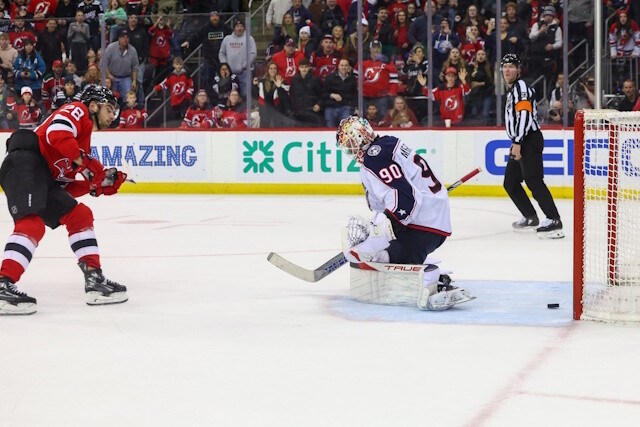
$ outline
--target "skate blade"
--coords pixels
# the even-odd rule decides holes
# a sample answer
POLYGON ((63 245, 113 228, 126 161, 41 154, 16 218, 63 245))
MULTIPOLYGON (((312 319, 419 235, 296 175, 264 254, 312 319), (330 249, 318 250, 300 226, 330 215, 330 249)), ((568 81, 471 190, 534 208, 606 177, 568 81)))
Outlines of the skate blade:
POLYGON ((513 231, 517 233, 529 233, 537 231, 535 230, 540 226, 530 226, 532 227, 517 228, 513 228, 513 231))
POLYGON ((86 295, 87 298, 86 303, 89 305, 103 305, 123 303, 127 301, 128 299, 126 292, 119 292, 113 293, 109 296, 105 296, 99 292, 87 292, 86 295))
POLYGON ((3 301, 4 302, 0 302, 0 315, 29 315, 35 313, 37 310, 37 305, 34 303, 20 303, 16 305, 8 303, 3 301))
POLYGON ((565 236, 562 230, 552 230, 554 231, 544 232, 537 232, 537 236, 538 238, 543 240, 556 239, 561 239, 565 237, 565 236))

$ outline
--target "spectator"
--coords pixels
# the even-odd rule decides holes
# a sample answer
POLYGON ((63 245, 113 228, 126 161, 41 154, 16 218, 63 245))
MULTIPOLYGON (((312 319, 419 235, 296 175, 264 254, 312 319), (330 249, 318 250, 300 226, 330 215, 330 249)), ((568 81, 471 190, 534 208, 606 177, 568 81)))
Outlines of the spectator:
POLYGON ((134 14, 138 16, 141 26, 147 30, 151 27, 153 23, 152 18, 152 5, 149 0, 140 0, 140 3, 136 6, 134 14))
POLYGON ((76 0, 59 0, 55 9, 54 16, 57 21, 58 30, 59 30, 63 37, 63 41, 67 49, 67 57, 69 52, 68 53, 69 46, 67 42, 67 38, 68 28, 69 24, 75 20, 75 14, 78 9, 76 0))
POLYGON ((280 37, 276 40, 275 45, 275 52, 282 50, 287 39, 291 38, 297 41, 299 35, 299 31, 297 30, 295 25, 293 21, 293 17, 290 12, 286 12, 283 18, 281 29, 280 37))
POLYGON ((153 2, 152 11, 152 20, 157 22, 159 16, 164 16, 166 20, 166 26, 171 29, 174 35, 170 41, 170 49, 174 55, 180 56, 181 52, 179 35, 179 31, 183 23, 183 15, 184 7, 181 0, 157 0, 153 2))
POLYGON ((220 0, 219 3, 220 10, 223 12, 232 12, 236 15, 240 10, 240 0, 220 0))
POLYGON ((311 39, 311 31, 309 26, 305 26, 300 29, 298 41, 297 46, 297 51, 303 53, 306 58, 309 59, 315 49, 315 43, 313 39, 311 39))
POLYGON ((612 58, 623 57, 636 57, 640 56, 640 31, 638 25, 632 20, 628 18, 628 11, 625 9, 618 9, 617 14, 617 21, 610 27, 609 34, 610 54, 612 58))
POLYGON ((333 38, 335 47, 335 51, 339 53, 340 53, 341 57, 344 51, 344 32, 342 27, 340 26, 334 26, 334 27, 331 34, 333 38))
POLYGON ((342 56, 334 49, 334 39, 332 36, 326 35, 321 42, 321 50, 315 52, 311 55, 310 64, 313 69, 313 74, 317 77, 324 83, 328 75, 334 72, 338 67, 339 62, 342 56))
POLYGON ((145 80, 145 64, 149 50, 149 36, 148 32, 139 22, 137 15, 132 14, 127 17, 127 27, 126 27, 129 38, 129 44, 134 47, 138 56, 138 63, 139 61, 137 77, 138 82, 137 99, 141 100, 144 96, 143 83, 145 80))
MULTIPOLYGON (((10 0, 0 0, 0 33, 7 33, 12 25, 12 21, 9 9, 10 0)), ((5 119, 0 119, 1 121, 5 119)))
POLYGON ((455 9, 448 4, 448 0, 436 0, 436 4, 434 16, 437 16, 439 21, 443 20, 447 20, 451 28, 454 24, 455 20, 455 9))
POLYGON ((420 44, 416 44, 413 48, 408 58, 403 70, 407 78, 407 83, 405 93, 408 97, 412 97, 408 101, 411 109, 415 114, 419 121, 428 115, 428 102, 423 95, 421 86, 417 79, 419 75, 428 76, 428 61, 425 55, 424 45, 420 44))
POLYGON ((529 26, 525 20, 519 18, 517 14, 517 4, 513 2, 509 2, 506 6, 506 12, 504 16, 507 20, 508 28, 519 40, 523 40, 527 38, 529 26))
POLYGON ((63 64, 61 60, 55 60, 52 65, 52 72, 46 75, 43 79, 41 93, 42 101, 47 115, 51 113, 52 107, 52 102, 58 91, 62 90, 64 86, 63 64))
POLYGON ((394 100, 394 107, 387 112, 380 125, 384 127, 415 127, 419 126, 419 121, 413 112, 408 106, 403 96, 397 96, 394 100))
POLYGON ((6 83, 4 76, 0 72, 0 129, 9 129, 10 127, 9 123, 6 117, 8 111, 7 102, 8 98, 14 99, 13 93, 6 83))
MULTIPOLYGON (((412 46, 417 43, 421 43, 426 46, 429 41, 429 35, 427 31, 427 8, 431 3, 432 7, 432 10, 435 10, 434 4, 431 0, 424 3, 424 13, 417 17, 411 24, 409 28, 408 35, 409 42, 412 46)), ((441 28, 442 15, 432 14, 432 25, 436 28, 441 28)), ((410 9, 408 5, 407 10, 408 19, 411 17, 410 9)))
POLYGON ((81 92, 80 91, 73 76, 67 74, 64 78, 64 84, 63 88, 56 93, 52 103, 51 109, 54 111, 71 102, 79 101, 81 92))
POLYGON ((495 98, 494 73, 492 66, 487 59, 487 53, 483 50, 478 50, 474 60, 471 64, 472 67, 471 71, 470 82, 471 91, 469 95, 468 105, 469 105, 471 114, 481 121, 484 126, 490 123, 489 115, 495 98))
POLYGON ((57 21, 53 18, 47 19, 45 30, 39 33, 37 40, 38 51, 42 56, 45 63, 47 73, 51 71, 51 64, 56 60, 62 60, 62 52, 65 50, 63 42, 63 38, 61 34, 58 30, 57 21))
POLYGON ((125 28, 127 21, 127 16, 126 11, 122 8, 117 0, 108 0, 108 4, 106 12, 104 13, 104 17, 107 31, 109 32, 109 42, 113 42, 117 37, 118 33, 121 28, 125 28))
MULTIPOLYGON (((444 69, 443 64, 449 56, 452 49, 456 49, 460 45, 460 41, 457 35, 451 31, 449 23, 445 18, 440 23, 440 30, 435 35, 433 39, 433 54, 432 54, 434 66, 434 70, 444 69)), ((444 81, 444 76, 443 73, 440 77, 440 81, 444 81)))
POLYGON ((291 78, 296 75, 300 61, 305 55, 301 52, 296 52, 296 45, 292 38, 289 38, 286 42, 283 49, 279 52, 275 54, 271 60, 271 62, 277 65, 279 73, 284 79, 284 81, 287 86, 291 84, 291 78))
POLYGON ((573 102, 576 110, 587 109, 593 109, 595 105, 595 80, 593 76, 585 80, 581 79, 574 86, 571 93, 569 95, 569 102, 573 102))
POLYGON ((33 25, 36 32, 37 33, 43 32, 47 24, 48 19, 53 17, 57 6, 57 0, 30 0, 27 9, 29 16, 31 16, 33 20, 33 25))
POLYGON ((352 64, 356 64, 358 61, 358 45, 362 43, 363 53, 363 58, 366 58, 369 54, 369 47, 371 40, 370 34, 368 28, 368 21, 363 18, 362 21, 362 39, 361 43, 358 42, 357 37, 357 30, 356 30, 350 34, 345 43, 345 46, 343 54, 346 59, 352 64))
POLYGON ((467 70, 467 63, 461 55, 459 49, 455 48, 450 50, 450 52, 448 57, 442 66, 442 70, 439 76, 440 81, 442 82, 446 81, 446 70, 452 67, 456 69, 456 74, 463 69, 467 70))
POLYGON ((394 64, 388 60, 386 56, 382 55, 382 47, 380 42, 372 41, 370 45, 370 59, 363 61, 363 96, 367 105, 374 103, 382 115, 386 114, 388 107, 389 96, 396 96, 398 85, 398 75, 394 64))
POLYGON ((231 67, 226 63, 222 63, 220 67, 219 71, 215 77, 212 87, 212 92, 213 96, 210 98, 214 100, 214 104, 218 106, 223 106, 227 105, 227 101, 229 96, 232 91, 239 91, 239 85, 237 76, 231 72, 231 67))
POLYGON ((205 90, 201 89, 198 92, 195 97, 194 102, 188 109, 180 126, 182 128, 211 128, 214 124, 213 111, 208 99, 208 97, 205 90))
MULTIPOLYGON (((593 26, 594 16, 594 9, 593 0, 572 0, 568 5, 568 34, 570 46, 574 46, 583 40, 587 40, 589 46, 593 46, 594 30, 593 26)), ((570 69, 574 69, 587 58, 583 49, 578 49, 569 56, 569 60, 573 65, 570 69)))
POLYGON ((417 8, 415 4, 413 3, 408 3, 406 9, 407 16, 407 20, 410 26, 418 17, 419 13, 417 8))
POLYGON ((217 116, 219 127, 224 128, 246 128, 247 124, 246 109, 242 103, 242 99, 238 91, 234 89, 230 92, 225 105, 223 108, 219 108, 217 112, 217 116))
POLYGON ((80 9, 76 11, 75 17, 75 21, 68 26, 67 40, 70 46, 70 57, 76 64, 79 72, 82 74, 87 70, 88 65, 86 57, 88 49, 91 45, 90 29, 88 24, 84 22, 84 12, 80 9))
POLYGON ((346 26, 345 17, 345 13, 338 4, 336 0, 326 0, 326 8, 323 12, 319 23, 321 30, 324 34, 332 34, 333 29, 336 27, 344 28, 346 26))
POLYGON ((531 29, 530 36, 531 43, 530 66, 530 70, 533 76, 545 75, 549 79, 552 75, 553 71, 553 67, 557 60, 559 52, 562 47, 562 32, 555 18, 555 9, 551 6, 546 6, 542 13, 542 21, 535 23, 531 29))
POLYGON ((15 77, 15 81, 14 86, 16 91, 20 91, 25 85, 31 89, 31 96, 38 100, 40 97, 40 92, 42 85, 42 79, 45 68, 44 60, 35 50, 31 39, 26 38, 24 42, 24 49, 17 57, 13 65, 13 69, 15 77))
POLYGON ((460 51, 462 55, 466 62, 470 62, 475 58, 476 52, 480 50, 484 50, 484 40, 480 36, 478 28, 476 25, 468 25, 466 31, 466 35, 462 42, 460 46, 460 51))
POLYGON ((404 10, 400 10, 397 14, 395 19, 394 40, 397 53, 403 56, 409 51, 408 26, 407 15, 404 10))
POLYGON ((551 91, 550 98, 550 104, 552 104, 556 101, 562 100, 563 96, 563 89, 564 75, 563 73, 559 73, 555 84, 555 88, 551 91))
POLYGON ((299 73, 292 78, 291 83, 290 92, 293 115, 297 125, 304 127, 319 127, 323 126, 323 120, 321 114, 321 107, 322 85, 319 79, 310 72, 310 65, 308 59, 304 58, 299 62, 299 73))
POLYGON ((623 99, 619 102, 617 110, 620 111, 633 111, 634 107, 638 101, 638 91, 636 87, 635 81, 631 79, 624 80, 622 91, 624 95, 623 99))
POLYGON ((20 92, 21 94, 21 100, 16 103, 11 111, 6 116, 8 120, 12 120, 17 119, 19 129, 28 129, 32 130, 35 129, 42 119, 42 113, 35 100, 33 97, 33 90, 28 86, 23 86, 20 92))
POLYGON ((253 97, 258 99, 260 118, 260 123, 262 128, 268 128, 281 127, 283 122, 283 116, 287 109, 286 101, 288 97, 287 91, 284 87, 284 78, 279 74, 278 65, 272 62, 268 65, 266 73, 263 78, 259 80, 255 76, 253 83, 253 97))
POLYGON ((134 47, 129 44, 128 30, 122 28, 119 33, 118 40, 108 45, 101 59, 100 66, 103 73, 113 81, 114 90, 120 93, 127 93, 131 90, 136 91, 138 83, 137 79, 138 65, 138 56, 134 47))
POLYGON ((351 67, 348 60, 343 58, 339 62, 338 69, 326 77, 322 93, 322 103, 325 108, 324 113, 327 126, 331 128, 336 128, 341 120, 349 116, 356 106, 357 100, 357 82, 355 77, 351 72, 351 67))
POLYGON ((169 90, 171 106, 173 113, 173 118, 179 120, 185 117, 186 112, 189 107, 193 93, 193 80, 188 76, 184 67, 184 63, 183 59, 179 57, 175 57, 172 62, 173 70, 172 74, 166 78, 159 84, 154 87, 155 92, 159 92, 163 90, 169 90))
MULTIPOLYGON (((321 27, 322 21, 322 16, 324 12, 328 7, 323 0, 312 0, 308 7, 307 7, 312 16, 312 21, 321 27)), ((343 19, 344 19, 344 14, 342 15, 343 19)))
POLYGON ((372 126, 376 126, 376 127, 381 125, 381 121, 379 112, 377 107, 375 104, 371 104, 367 106, 365 117, 368 120, 372 126))
POLYGON ((231 68, 232 73, 238 77, 240 87, 239 89, 241 94, 244 94, 246 79, 250 77, 251 69, 257 54, 255 41, 251 35, 247 47, 246 40, 244 23, 238 20, 235 24, 233 33, 225 37, 220 48, 219 57, 220 62, 228 63, 231 68), (249 63, 247 63, 247 48, 249 52, 249 63))
POLYGON ((74 61, 72 60, 68 60, 65 69, 67 77, 68 76, 72 76, 76 84, 76 87, 79 88, 82 86, 83 78, 77 75, 77 67, 74 61))
POLYGON ((292 0, 271 0, 266 13, 266 26, 268 30, 273 29, 273 43, 276 44, 281 35, 282 25, 284 15, 292 6, 292 0))
POLYGON ((313 18, 311 14, 306 7, 302 4, 302 0, 292 0, 292 7, 287 11, 292 15, 294 23, 296 27, 296 35, 302 27, 306 25, 313 25, 313 18))
POLYGON ((86 56, 87 62, 87 66, 89 66, 93 65, 98 66, 97 58, 96 54, 93 49, 89 49, 87 52, 86 56))
POLYGON ((464 17, 458 26, 457 31, 459 38, 462 39, 466 36, 466 28, 472 25, 476 25, 479 31, 480 37, 485 38, 487 32, 487 28, 482 17, 478 11, 478 7, 474 4, 470 4, 467 9, 464 17))
POLYGON ((371 29, 372 35, 372 39, 380 42, 382 46, 384 55, 390 56, 392 52, 394 30, 388 19, 388 10, 381 6, 378 10, 377 19, 374 26, 371 29))
POLYGON ((19 53, 22 52, 25 42, 28 38, 34 45, 37 40, 36 36, 30 29, 25 26, 25 22, 24 18, 20 17, 16 17, 14 21, 14 25, 9 34, 10 41, 12 45, 19 53))
MULTIPOLYGON (((548 116, 551 124, 557 124, 562 125, 563 119, 563 109, 562 100, 557 100, 559 101, 554 101, 550 104, 550 108, 548 112, 548 116)), ((568 126, 573 128, 574 124, 575 110, 573 102, 569 101, 568 104, 568 126)))
POLYGON ((213 79, 220 67, 219 53, 223 40, 226 36, 230 35, 232 31, 230 27, 221 21, 220 16, 218 11, 214 9, 209 15, 209 23, 204 28, 197 39, 202 41, 202 50, 204 58, 202 72, 205 87, 210 87, 213 83, 213 79))
POLYGON ((149 28, 150 40, 149 61, 155 69, 155 75, 159 74, 168 66, 171 53, 170 41, 173 37, 174 33, 171 27, 171 20, 167 15, 166 19, 163 14, 159 13, 153 26, 149 28))
POLYGON ((90 40, 89 45, 95 52, 100 46, 100 38, 99 15, 104 13, 102 5, 98 0, 82 0, 78 5, 78 10, 82 11, 84 15, 84 22, 89 25, 90 40))
POLYGON ((18 51, 11 45, 8 33, 2 33, 0 36, 0 70, 6 85, 7 79, 12 81, 14 76, 13 71, 13 65, 18 55, 18 51))
POLYGON ((97 65, 93 64, 88 66, 87 70, 83 77, 81 87, 82 90, 86 89, 87 86, 94 85, 101 85, 101 76, 100 71, 97 65))
POLYGON ((515 35, 515 34, 508 29, 508 23, 506 18, 500 18, 500 32, 494 31, 494 24, 490 21, 488 29, 488 37, 485 46, 488 51, 489 57, 491 63, 496 63, 497 47, 497 37, 499 37, 501 45, 502 55, 512 53, 516 53, 522 50, 523 46, 520 40, 515 35))
POLYGON ((445 73, 446 82, 432 91, 426 86, 426 77, 419 75, 418 80, 422 87, 423 92, 427 97, 431 94, 433 99, 440 102, 440 120, 446 124, 446 120, 451 120, 451 124, 461 123, 464 118, 464 96, 469 95, 470 89, 466 82, 467 72, 463 66, 459 71, 454 67, 449 67, 445 73), (458 76, 460 80, 458 83, 458 76))
POLYGON ((119 123, 119 128, 124 129, 138 129, 145 128, 145 120, 149 117, 145 109, 138 106, 136 92, 131 91, 126 94, 126 104, 121 113, 119 123))

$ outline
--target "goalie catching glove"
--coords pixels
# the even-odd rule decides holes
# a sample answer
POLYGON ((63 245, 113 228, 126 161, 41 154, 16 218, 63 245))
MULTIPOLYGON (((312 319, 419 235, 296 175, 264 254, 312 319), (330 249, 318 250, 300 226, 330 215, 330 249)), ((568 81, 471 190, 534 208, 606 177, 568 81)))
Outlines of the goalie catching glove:
POLYGON ((127 175, 114 167, 110 168, 106 168, 96 159, 82 152, 82 163, 79 170, 85 178, 89 182, 91 187, 90 194, 96 198, 102 194, 107 195, 112 195, 117 193, 121 185, 125 182, 127 175))
POLYGON ((356 263, 363 261, 385 262, 389 262, 389 255, 385 249, 389 247, 390 243, 395 237, 391 223, 384 213, 378 213, 369 221, 358 215, 351 216, 343 228, 342 244, 345 257, 348 261, 356 263))

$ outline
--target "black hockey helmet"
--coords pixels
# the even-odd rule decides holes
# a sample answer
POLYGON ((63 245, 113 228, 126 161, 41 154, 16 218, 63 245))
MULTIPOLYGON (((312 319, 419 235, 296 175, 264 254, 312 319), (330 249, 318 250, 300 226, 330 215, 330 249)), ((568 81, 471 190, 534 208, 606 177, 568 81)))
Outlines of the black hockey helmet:
POLYGON ((517 54, 509 53, 504 55, 501 61, 501 66, 503 66, 506 64, 514 64, 518 67, 520 67, 521 63, 519 56, 517 54))
MULTIPOLYGON (((111 104, 115 110, 114 115, 117 118, 119 114, 119 105, 117 99, 112 91, 106 87, 98 85, 90 85, 85 88, 81 94, 80 99, 88 108, 91 102, 96 102, 99 107, 106 103, 111 104)), ((89 114, 97 121, 97 114, 89 114)))

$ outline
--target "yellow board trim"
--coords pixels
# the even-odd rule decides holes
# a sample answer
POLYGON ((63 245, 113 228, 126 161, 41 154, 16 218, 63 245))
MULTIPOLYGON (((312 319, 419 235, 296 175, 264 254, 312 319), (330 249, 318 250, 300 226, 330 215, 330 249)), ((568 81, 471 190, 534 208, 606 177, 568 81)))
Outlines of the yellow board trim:
MULTIPOLYGON (((360 195, 364 194, 362 186, 358 184, 290 184, 228 183, 139 183, 135 185, 125 184, 121 187, 119 193, 152 193, 175 194, 295 194, 318 195, 360 195)), ((502 186, 490 185, 472 185, 466 184, 457 188, 449 195, 455 197, 508 197, 502 186)), ((548 187, 554 198, 573 198, 573 187, 548 187)), ((530 197, 530 192, 526 190, 530 197)))

